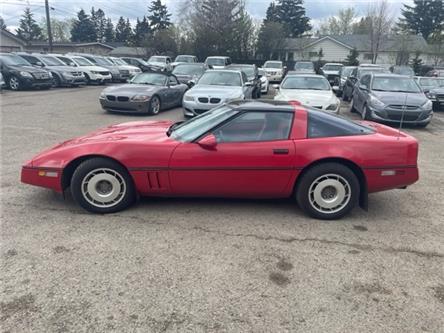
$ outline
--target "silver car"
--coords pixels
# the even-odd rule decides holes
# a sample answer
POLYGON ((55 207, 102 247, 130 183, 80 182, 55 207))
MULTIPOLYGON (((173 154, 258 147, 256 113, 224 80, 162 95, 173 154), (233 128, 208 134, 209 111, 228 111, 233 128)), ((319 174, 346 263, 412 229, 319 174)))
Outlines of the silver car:
POLYGON ((209 70, 204 73, 195 86, 185 93, 183 100, 184 115, 190 117, 201 114, 213 108, 222 104, 237 100, 251 99, 254 87, 244 72, 231 70, 209 70))

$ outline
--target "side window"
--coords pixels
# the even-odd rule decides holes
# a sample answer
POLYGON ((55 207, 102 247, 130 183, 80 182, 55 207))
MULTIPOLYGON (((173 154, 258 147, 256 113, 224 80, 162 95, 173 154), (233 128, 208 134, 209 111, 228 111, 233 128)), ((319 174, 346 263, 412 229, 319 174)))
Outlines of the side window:
POLYGON ((370 83, 370 79, 371 79, 370 75, 365 75, 361 78, 360 83, 361 84, 365 86, 368 88, 369 88, 370 83))
POLYGON ((169 76, 169 80, 168 82, 170 86, 174 86, 178 84, 178 83, 177 79, 173 76, 169 76))
POLYGON ((39 60, 36 58, 32 56, 22 55, 20 56, 29 62, 33 65, 36 65, 39 60))
POLYGON ((230 65, 231 63, 231 58, 226 58, 226 65, 230 65))
POLYGON ((241 72, 242 78, 243 83, 244 83, 248 82, 248 78, 245 73, 246 72, 241 71, 243 72, 241 72))
POLYGON ((73 62, 69 59, 64 57, 58 57, 58 59, 59 59, 65 63, 67 65, 69 65, 73 62))
POLYGON ((228 123, 219 128, 213 132, 218 142, 222 143, 237 142, 257 142, 264 141, 287 140, 289 135, 292 122, 293 114, 288 112, 245 112, 228 123))

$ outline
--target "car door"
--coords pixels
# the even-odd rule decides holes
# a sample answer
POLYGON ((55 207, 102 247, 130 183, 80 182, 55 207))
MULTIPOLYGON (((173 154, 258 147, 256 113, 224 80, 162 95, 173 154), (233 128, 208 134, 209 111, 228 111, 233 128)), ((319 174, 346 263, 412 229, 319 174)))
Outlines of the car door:
POLYGON ((246 99, 250 99, 253 97, 253 93, 254 87, 252 83, 248 81, 248 77, 246 75, 243 71, 241 71, 242 81, 243 92, 246 99))
POLYGON ((361 113, 362 113, 363 109, 363 107, 368 97, 368 91, 370 84, 370 80, 371 76, 369 75, 366 75, 362 76, 355 88, 353 96, 353 104, 356 109, 361 113))
POLYGON ((355 68, 349 76, 346 81, 346 95, 350 97, 351 97, 353 92, 353 88, 357 80, 357 68, 355 68))
POLYGON ((175 105, 181 104, 180 103, 182 99, 183 89, 181 85, 178 81, 176 77, 172 75, 170 75, 168 79, 168 93, 171 104, 172 105, 177 106, 175 105))
POLYGON ((263 111, 248 111, 240 114, 236 117, 223 125, 210 131, 209 135, 215 135, 218 144, 212 149, 203 148, 198 142, 181 143, 175 150, 170 161, 170 177, 172 192, 177 195, 198 196, 245 197, 278 197, 288 195, 288 187, 294 171, 295 147, 293 141, 289 139, 294 113, 275 111, 271 112, 263 111))

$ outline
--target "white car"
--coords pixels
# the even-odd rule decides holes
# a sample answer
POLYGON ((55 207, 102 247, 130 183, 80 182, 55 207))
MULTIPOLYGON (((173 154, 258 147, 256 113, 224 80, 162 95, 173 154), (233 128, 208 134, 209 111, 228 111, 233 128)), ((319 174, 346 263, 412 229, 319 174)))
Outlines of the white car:
POLYGON ((108 57, 106 58, 119 68, 120 71, 128 71, 129 73, 129 78, 131 78, 138 74, 142 72, 141 69, 135 66, 127 64, 125 61, 119 58, 115 57, 108 57))
POLYGON ((265 70, 267 77, 270 82, 278 82, 282 81, 284 74, 285 67, 284 66, 282 61, 266 61, 263 66, 262 68, 265 70))
POLYGON ((198 60, 196 56, 190 55, 178 55, 175 59, 173 63, 172 62, 172 66, 174 69, 177 65, 181 64, 194 63, 198 63, 198 60))
POLYGON ((321 75, 311 74, 300 74, 298 75, 294 75, 286 76, 281 85, 277 85, 273 86, 277 89, 277 94, 274 99, 284 101, 297 101, 304 105, 324 110, 337 114, 339 113, 340 106, 340 102, 334 93, 331 86, 325 77, 321 75))
POLYGON ((261 93, 263 94, 267 94, 269 89, 269 81, 266 75, 266 73, 264 69, 260 68, 258 69, 258 73, 261 77, 260 76, 261 86, 261 93))
POLYGON ((149 58, 147 62, 152 71, 172 71, 172 62, 170 57, 166 56, 153 56, 149 58))
POLYGON ((6 86, 5 80, 4 79, 2 73, 0 73, 0 90, 1 92, 2 88, 6 86))
POLYGON ((224 69, 224 68, 232 63, 231 58, 226 56, 211 56, 206 58, 205 63, 209 68, 216 69, 224 69))
POLYGON ((100 84, 104 84, 112 81, 112 77, 111 72, 107 69, 103 67, 97 66, 95 65, 85 58, 80 56, 70 55, 51 54, 70 66, 76 67, 83 72, 84 75, 88 84, 95 83, 100 84))

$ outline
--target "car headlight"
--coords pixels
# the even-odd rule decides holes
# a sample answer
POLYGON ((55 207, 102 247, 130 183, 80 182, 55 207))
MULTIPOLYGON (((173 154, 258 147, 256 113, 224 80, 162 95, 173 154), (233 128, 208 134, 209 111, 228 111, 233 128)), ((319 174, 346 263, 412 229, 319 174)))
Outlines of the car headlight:
POLYGON ((375 97, 370 95, 370 97, 369 104, 375 107, 380 108, 384 108, 385 106, 385 104, 381 101, 375 97))
POLYGON ((99 99, 106 99, 106 95, 105 92, 101 92, 100 96, 99 94, 99 99))
POLYGON ((92 74, 100 74, 100 72, 96 71, 91 71, 92 74))
POLYGON ((427 102, 426 102, 422 105, 422 109, 427 110, 431 110, 433 106, 433 104, 431 100, 427 100, 427 102))
POLYGON ((184 95, 184 101, 188 101, 189 102, 194 101, 194 97, 188 95, 184 95))
POLYGON ((21 70, 20 75, 24 77, 28 77, 32 78, 32 74, 28 72, 22 71, 21 70))
POLYGON ((436 99, 436 93, 431 92, 427 92, 429 93, 426 93, 426 97, 430 99, 436 99))
POLYGON ((331 111, 335 111, 338 107, 339 104, 338 103, 335 103, 331 104, 325 109, 331 111))
POLYGON ((140 95, 136 95, 131 98, 131 100, 137 102, 142 102, 147 101, 152 97, 148 95, 138 94, 140 95))

